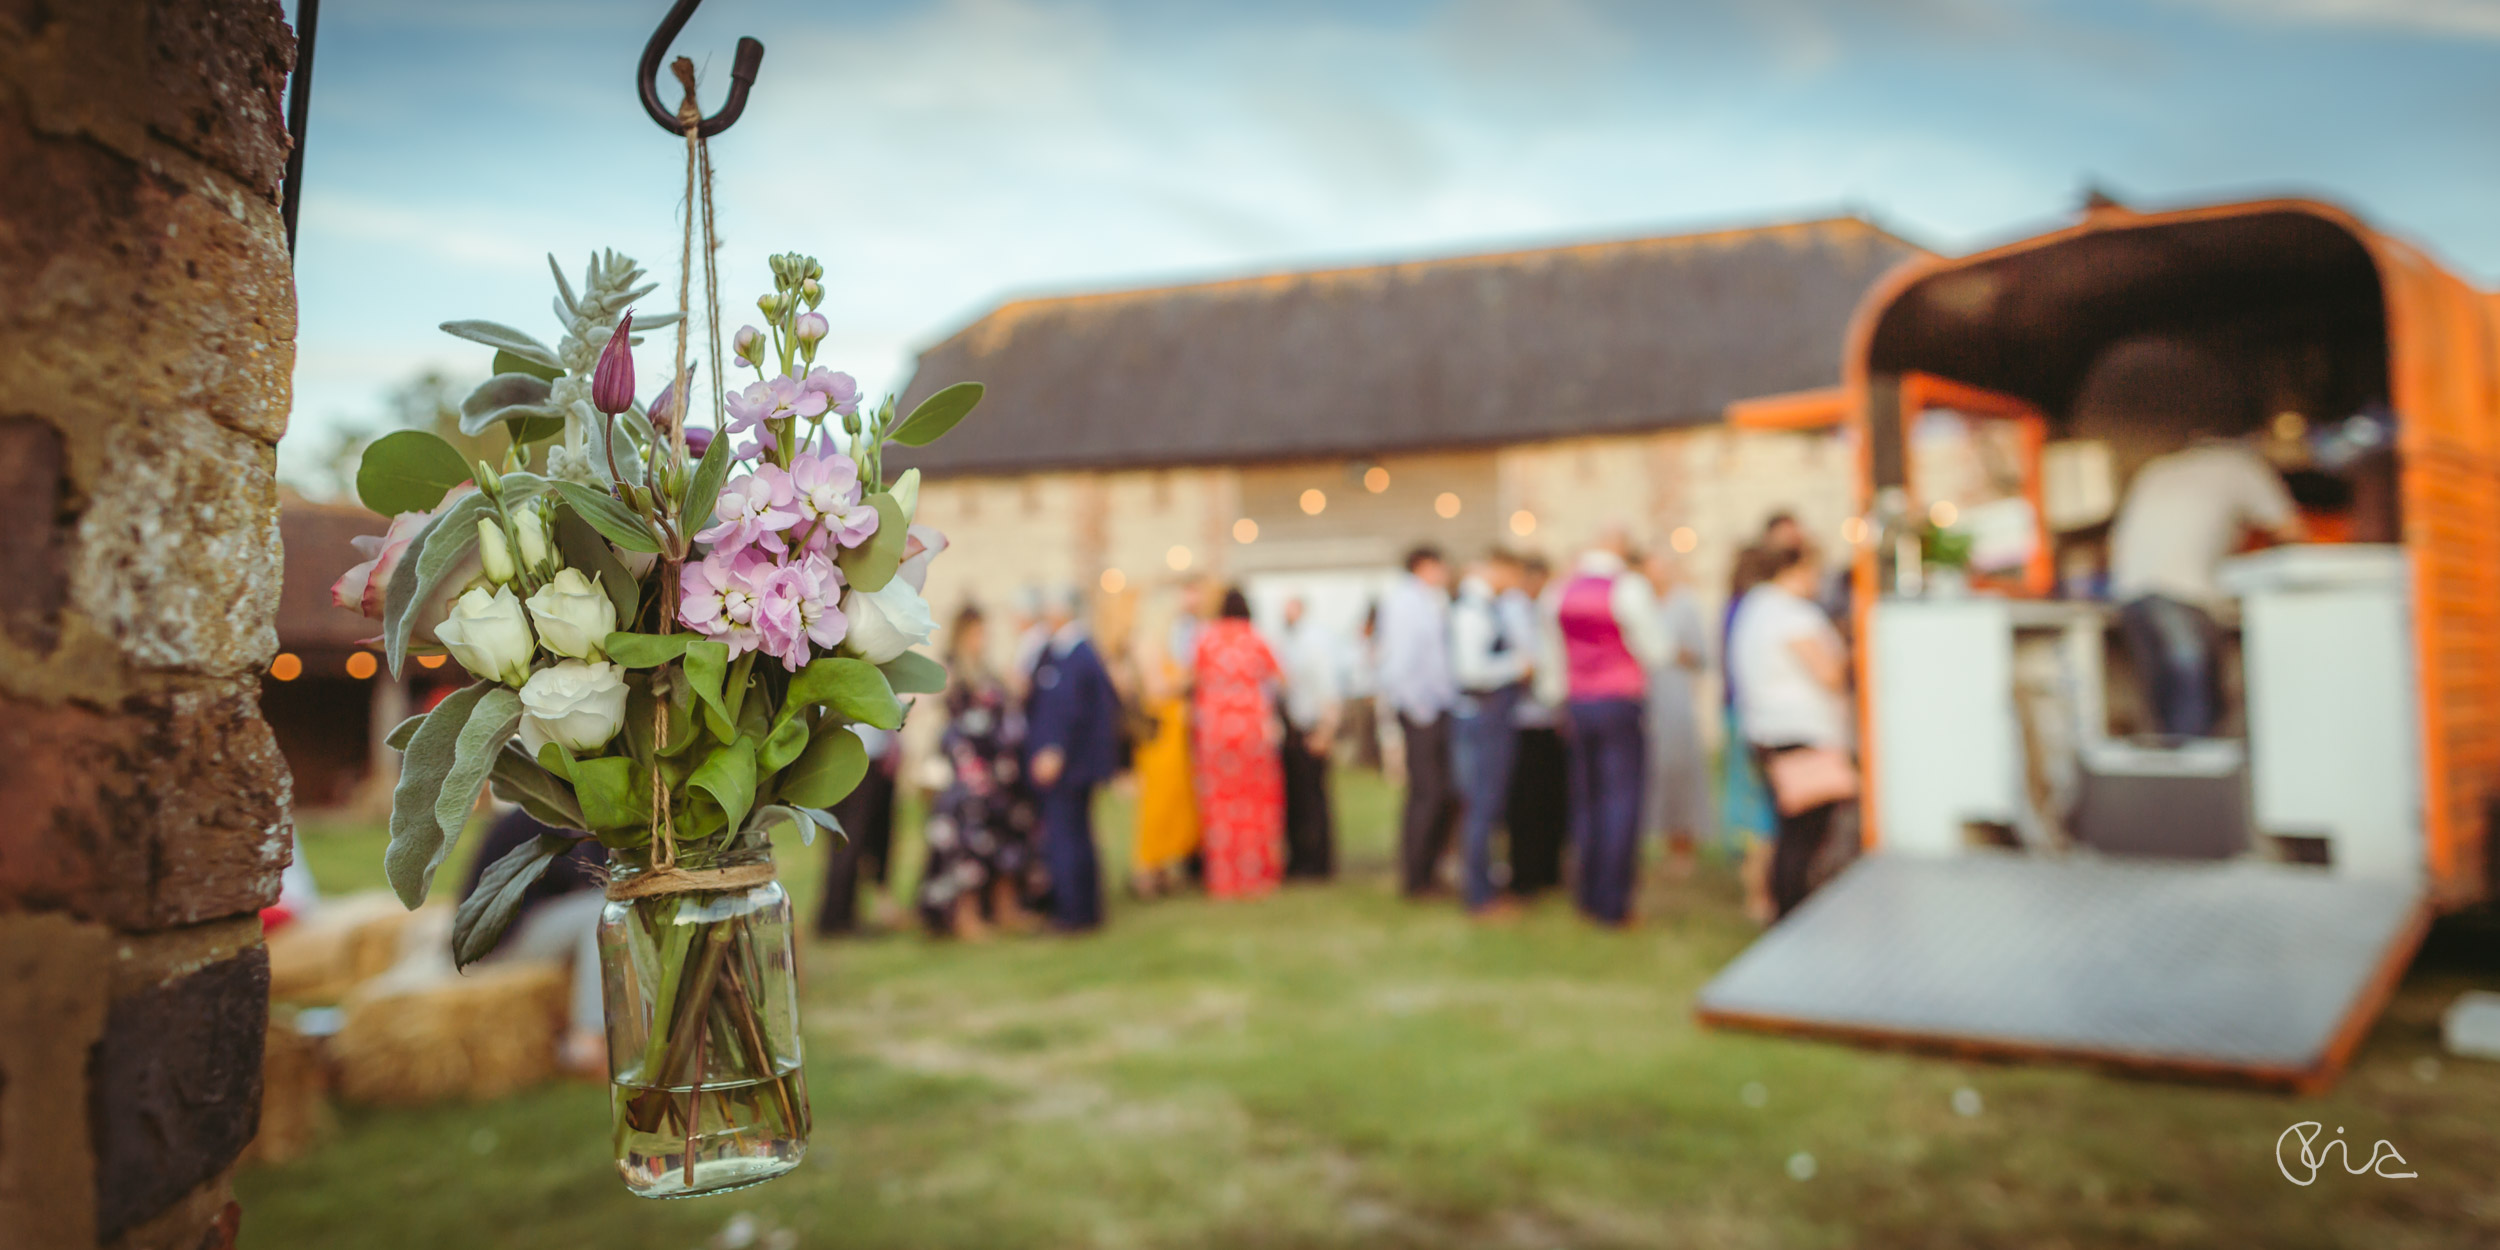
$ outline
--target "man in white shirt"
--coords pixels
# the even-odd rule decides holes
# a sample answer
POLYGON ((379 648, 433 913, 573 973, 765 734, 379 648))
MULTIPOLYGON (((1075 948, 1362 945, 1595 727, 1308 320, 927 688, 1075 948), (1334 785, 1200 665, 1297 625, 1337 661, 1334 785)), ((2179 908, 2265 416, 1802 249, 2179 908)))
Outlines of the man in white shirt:
POLYGON ((1404 734, 1408 786, 1401 821, 1400 854, 1402 891, 1411 898, 1433 890, 1455 826, 1460 803, 1452 779, 1449 713, 1458 696, 1449 643, 1449 571, 1438 549, 1422 545, 1407 555, 1406 572, 1383 597, 1377 622, 1375 680, 1378 701, 1397 715, 1404 734))
POLYGON ((2220 717, 2217 663, 2219 632, 2212 610, 2228 600, 2215 580, 2219 564, 2238 547, 2246 530, 2257 530, 2285 543, 2301 540, 2302 530, 2294 503, 2280 475, 2246 442, 2215 440, 2157 458, 2137 471, 2110 534, 2111 594, 2121 605, 2120 625, 2132 664, 2164 734, 2205 737, 2220 717))
POLYGON ((1497 550, 1476 564, 1462 582, 1451 616, 1452 665, 1460 693, 1454 708, 1453 753, 1464 802, 1461 830, 1463 902, 1470 914, 1486 915, 1509 909, 1497 902, 1491 868, 1491 835, 1502 816, 1515 754, 1515 715, 1526 690, 1535 647, 1533 627, 1513 603, 1523 574, 1516 558, 1497 550))
POLYGON ((1328 796, 1328 768, 1341 714, 1344 658, 1337 636, 1309 614, 1303 598, 1289 598, 1284 609, 1284 630, 1276 651, 1284 674, 1285 735, 1281 749, 1285 789, 1286 879, 1291 880, 1324 880, 1333 875, 1333 825, 1328 796))
MULTIPOLYGON (((1558 703, 1545 700, 1531 681, 1529 692, 1520 700, 1513 719, 1516 730, 1510 794, 1506 797, 1504 822, 1509 832, 1510 893, 1523 900, 1562 884, 1562 850, 1570 828, 1568 761, 1560 726, 1562 711, 1558 703)), ((1530 554, 1522 559, 1520 588, 1502 598, 1524 635, 1545 643, 1539 602, 1553 578, 1550 564, 1540 555, 1530 554)))

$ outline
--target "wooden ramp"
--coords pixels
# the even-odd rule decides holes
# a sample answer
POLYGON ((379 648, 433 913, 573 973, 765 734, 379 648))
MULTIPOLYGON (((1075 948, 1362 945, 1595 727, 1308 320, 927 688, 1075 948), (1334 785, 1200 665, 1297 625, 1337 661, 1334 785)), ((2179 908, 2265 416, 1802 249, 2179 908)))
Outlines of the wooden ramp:
POLYGON ((1707 1024, 2014 1058, 2063 1058, 2178 1076, 2246 1081, 2309 1092, 2331 1086, 2400 978, 2429 922, 2422 890, 2411 881, 2340 876, 2320 868, 2248 861, 2193 864, 1981 853, 1949 858, 1876 855, 1856 863, 1731 963, 1697 998, 1697 1015, 1707 1024))

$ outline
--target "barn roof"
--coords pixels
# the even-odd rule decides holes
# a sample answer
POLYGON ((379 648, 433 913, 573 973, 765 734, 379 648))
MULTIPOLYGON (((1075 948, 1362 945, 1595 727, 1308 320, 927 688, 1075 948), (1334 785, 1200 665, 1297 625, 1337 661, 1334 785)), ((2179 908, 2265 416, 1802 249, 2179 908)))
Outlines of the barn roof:
POLYGON ((1389 453, 1640 430, 1715 421, 1732 400, 1837 384, 1844 329, 1861 296, 1888 268, 1923 251, 1859 218, 1327 270, 1282 273, 1154 289, 1011 301, 923 353, 903 401, 906 407, 945 385, 975 379, 989 386, 982 414, 941 444, 889 458, 936 472, 989 473, 1061 468, 1203 464, 1389 453))
POLYGON ((299 652, 347 651, 380 633, 380 625, 354 611, 335 607, 330 598, 332 584, 350 567, 366 559, 351 542, 355 536, 383 534, 388 525, 384 519, 361 507, 314 503, 289 497, 281 502, 280 530, 285 559, 277 623, 281 649, 299 652))

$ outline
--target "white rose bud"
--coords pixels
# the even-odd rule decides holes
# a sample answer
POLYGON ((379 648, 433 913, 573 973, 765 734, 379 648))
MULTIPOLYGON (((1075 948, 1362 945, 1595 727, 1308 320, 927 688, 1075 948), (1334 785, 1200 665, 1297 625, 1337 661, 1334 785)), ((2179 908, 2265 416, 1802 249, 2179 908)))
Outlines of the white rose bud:
POLYGON ((504 533, 498 521, 492 517, 481 517, 478 521, 478 549, 487 578, 499 586, 515 579, 516 571, 504 533))
POLYGON ((854 589, 846 593, 840 605, 850 625, 840 650, 874 664, 888 663, 912 647, 928 640, 935 630, 931 610, 917 588, 898 575, 878 591, 868 595, 854 589))
POLYGON ((551 567, 550 553, 544 519, 536 507, 523 507, 514 518, 514 532, 521 567, 535 573, 551 567))
POLYGON ((531 675, 518 696, 524 712, 517 731, 524 748, 535 758, 542 746, 552 741, 579 755, 603 748, 617 734, 625 715, 627 692, 622 670, 612 663, 567 660, 531 675))
POLYGON ((888 488, 888 492, 897 504, 907 524, 915 520, 921 484, 921 474, 917 466, 908 469, 888 488))
POLYGON ((562 569, 526 601, 541 643, 558 656, 584 660, 604 658, 604 639, 617 628, 615 606, 594 578, 585 578, 578 569, 562 569))
POLYGON ((452 607, 448 617, 435 628, 436 637, 466 669, 477 676, 518 687, 527 680, 536 645, 521 603, 507 586, 491 591, 478 586, 467 591, 452 607))

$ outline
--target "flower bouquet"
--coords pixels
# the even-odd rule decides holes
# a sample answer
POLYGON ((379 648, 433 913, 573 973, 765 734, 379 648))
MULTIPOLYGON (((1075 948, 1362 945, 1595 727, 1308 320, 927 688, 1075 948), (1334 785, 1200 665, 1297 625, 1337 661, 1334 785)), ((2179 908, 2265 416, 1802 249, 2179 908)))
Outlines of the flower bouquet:
POLYGON ((920 588, 944 538, 914 523, 918 472, 884 481, 882 447, 925 444, 948 432, 981 398, 978 384, 951 386, 899 418, 892 399, 865 411, 852 377, 813 363, 827 331, 819 263, 794 253, 771 258, 775 288, 757 301, 766 324, 737 331, 734 359, 757 380, 728 395, 712 429, 688 426, 684 329, 672 382, 646 407, 635 400, 633 301, 651 291, 632 261, 611 253, 593 257, 578 294, 552 259, 565 333, 556 347, 491 321, 449 322, 445 331, 494 349, 494 374, 462 406, 464 433, 508 432, 503 465, 472 464, 431 432, 394 432, 367 449, 357 479, 363 502, 393 521, 333 590, 338 602, 380 619, 382 653, 396 676, 406 654, 448 654, 477 679, 389 736, 405 756, 392 807, 386 874, 409 907, 421 904, 485 786, 555 829, 491 865, 455 916, 454 957, 464 967, 492 950, 533 881, 582 838, 597 838, 613 865, 600 935, 617 1165, 631 1189, 647 1196, 683 1196, 756 1183, 797 1165, 810 1120, 800 1065, 790 907, 771 870, 771 835, 840 829, 827 810, 861 781, 869 759, 852 725, 899 728, 906 696, 942 690, 944 668, 912 650, 933 628, 920 588))

